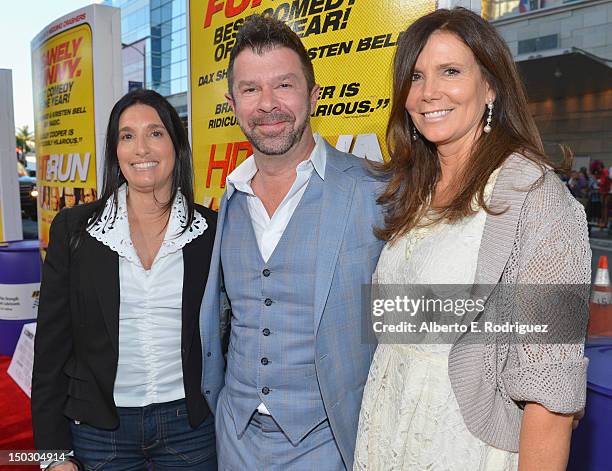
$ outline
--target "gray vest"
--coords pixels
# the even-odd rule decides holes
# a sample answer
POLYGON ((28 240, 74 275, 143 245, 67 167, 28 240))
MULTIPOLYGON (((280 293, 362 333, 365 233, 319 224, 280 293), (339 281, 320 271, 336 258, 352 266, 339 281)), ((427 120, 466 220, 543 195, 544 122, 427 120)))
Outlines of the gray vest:
POLYGON ((323 182, 314 171, 305 192, 267 264, 262 259, 253 229, 247 202, 248 196, 237 190, 229 200, 221 247, 221 257, 226 289, 232 307, 231 334, 227 361, 226 392, 238 433, 242 434, 258 405, 263 402, 274 419, 295 446, 313 428, 327 418, 316 375, 314 360, 315 355, 314 294, 318 232, 323 182))

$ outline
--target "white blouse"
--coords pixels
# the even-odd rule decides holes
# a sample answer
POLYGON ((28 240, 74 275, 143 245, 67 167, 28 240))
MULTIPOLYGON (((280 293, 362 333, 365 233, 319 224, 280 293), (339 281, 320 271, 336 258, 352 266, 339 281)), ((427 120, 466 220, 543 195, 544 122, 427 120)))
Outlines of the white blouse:
POLYGON ((114 385, 114 400, 117 407, 141 407, 149 404, 168 402, 185 397, 182 374, 181 343, 183 271, 183 247, 207 229, 206 220, 196 210, 191 228, 180 234, 186 222, 186 205, 180 191, 174 200, 165 237, 150 269, 144 269, 131 240, 126 201, 127 186, 123 185, 118 192, 117 217, 112 221, 115 210, 112 198, 107 201, 101 218, 96 224, 88 229, 90 235, 119 254, 120 305, 119 310, 119 356, 117 373, 114 385))

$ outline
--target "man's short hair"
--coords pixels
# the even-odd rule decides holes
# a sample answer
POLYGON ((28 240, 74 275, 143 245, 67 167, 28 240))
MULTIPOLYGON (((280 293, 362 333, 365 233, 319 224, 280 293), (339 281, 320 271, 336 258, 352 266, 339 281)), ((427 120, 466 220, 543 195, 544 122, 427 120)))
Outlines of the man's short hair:
POLYGON ((301 62, 309 92, 315 87, 315 78, 312 62, 301 40, 289 26, 273 17, 254 14, 246 19, 238 32, 235 44, 230 54, 227 76, 228 80, 229 93, 232 94, 233 76, 233 68, 236 57, 245 49, 249 48, 256 54, 260 55, 275 48, 285 47, 290 49, 297 54, 301 62))

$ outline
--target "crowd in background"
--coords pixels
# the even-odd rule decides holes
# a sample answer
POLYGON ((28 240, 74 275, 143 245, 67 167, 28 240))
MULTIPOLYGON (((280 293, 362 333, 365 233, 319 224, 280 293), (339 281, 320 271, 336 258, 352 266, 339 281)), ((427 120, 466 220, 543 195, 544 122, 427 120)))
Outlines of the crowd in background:
POLYGON ((591 162, 588 172, 586 167, 582 167, 579 171, 573 170, 570 174, 566 182, 569 189, 572 194, 585 208, 587 216, 589 222, 597 225, 602 228, 607 228, 609 221, 610 200, 612 195, 612 188, 610 175, 612 175, 612 167, 606 168, 601 160, 595 160, 591 162))

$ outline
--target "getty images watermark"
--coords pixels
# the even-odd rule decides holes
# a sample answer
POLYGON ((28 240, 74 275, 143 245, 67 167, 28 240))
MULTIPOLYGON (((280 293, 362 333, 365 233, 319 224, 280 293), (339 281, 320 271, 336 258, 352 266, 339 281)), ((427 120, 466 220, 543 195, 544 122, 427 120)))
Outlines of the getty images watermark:
POLYGON ((583 343, 588 315, 588 303, 590 287, 586 285, 392 285, 376 284, 363 286, 363 339, 367 342, 390 343, 440 343, 445 344, 454 343, 461 338, 464 343, 490 343, 495 342, 514 343, 561 344, 583 343))
POLYGON ((450 323, 441 323, 437 321, 399 321, 399 323, 386 323, 384 319, 385 313, 403 313, 411 318, 415 317, 420 313, 437 313, 450 314, 461 317, 469 313, 482 313, 485 308, 486 298, 470 299, 428 299, 424 297, 416 299, 406 296, 396 296, 395 299, 372 299, 372 316, 379 318, 372 323, 373 331, 378 334, 387 332, 396 333, 406 332, 411 333, 465 333, 469 331, 477 333, 484 332, 498 333, 503 332, 515 332, 523 335, 529 332, 539 332, 544 333, 548 332, 548 324, 522 324, 518 322, 510 322, 498 323, 490 321, 480 322, 473 321, 468 324, 458 321, 450 323))

